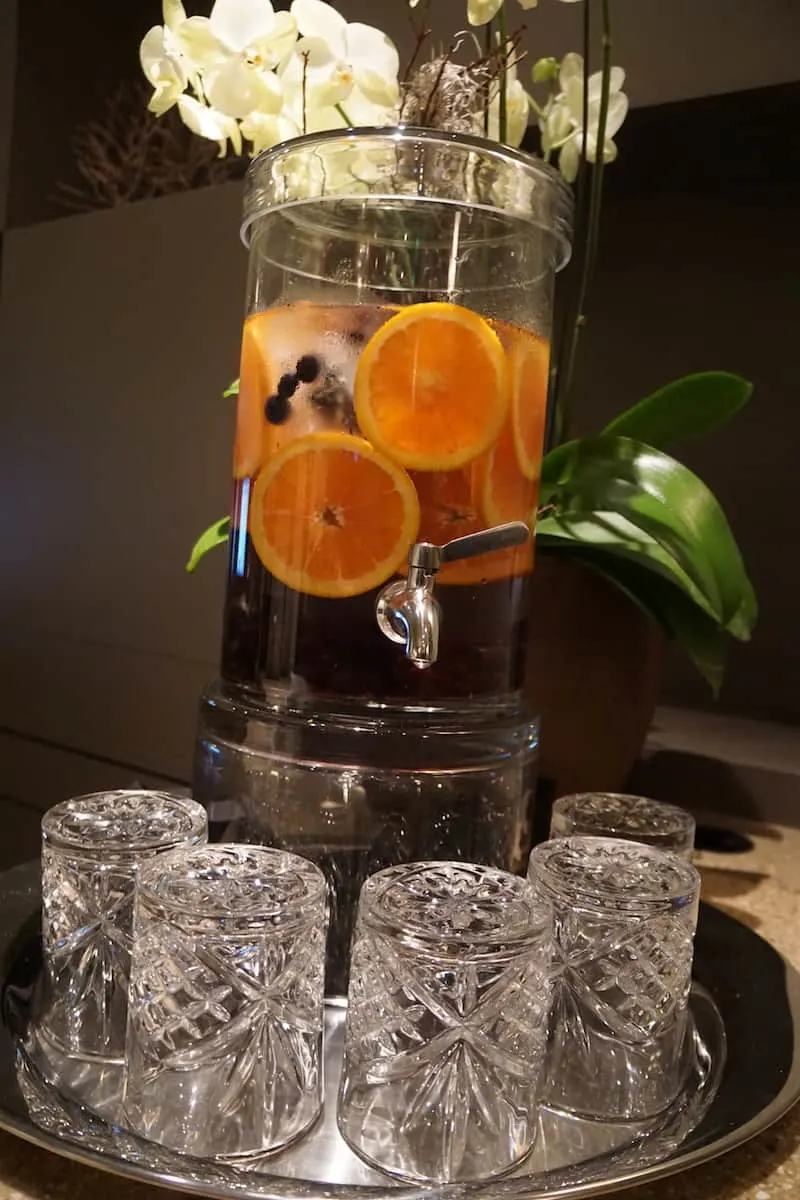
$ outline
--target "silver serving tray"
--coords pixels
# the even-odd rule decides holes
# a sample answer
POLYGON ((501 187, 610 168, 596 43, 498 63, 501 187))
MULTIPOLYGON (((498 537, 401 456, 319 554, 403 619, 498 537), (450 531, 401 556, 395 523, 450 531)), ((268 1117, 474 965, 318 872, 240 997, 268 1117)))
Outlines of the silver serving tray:
POLYGON ((120 1079, 114 1069, 92 1070, 68 1060, 55 1061, 28 1032, 27 1021, 33 990, 40 969, 38 864, 32 862, 0 874, 0 1127, 48 1150, 121 1175, 206 1196, 244 1200, 419 1200, 502 1197, 536 1200, 594 1196, 674 1173, 719 1155, 757 1134, 788 1110, 800 1096, 800 1062, 795 1035, 800 1007, 800 978, 771 947, 749 929, 711 907, 701 906, 691 1004, 691 1031, 686 1043, 684 1089, 672 1109, 645 1123, 592 1124, 550 1109, 542 1110, 537 1150, 511 1177, 489 1183, 421 1188, 400 1184, 369 1169, 347 1149, 336 1128, 335 1107, 344 1010, 331 1005, 326 1014, 326 1107, 323 1119, 302 1143, 276 1156, 238 1166, 180 1156, 130 1134, 116 1122, 120 1079))

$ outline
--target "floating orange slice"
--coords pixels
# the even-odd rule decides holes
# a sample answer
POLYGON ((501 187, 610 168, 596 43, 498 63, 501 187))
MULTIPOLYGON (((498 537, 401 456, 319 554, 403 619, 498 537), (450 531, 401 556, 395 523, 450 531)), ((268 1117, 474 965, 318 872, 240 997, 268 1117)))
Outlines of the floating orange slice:
POLYGON ((258 326, 269 320, 272 314, 265 312, 251 318, 244 325, 241 351, 239 389, 237 400, 237 408, 233 471, 235 479, 242 479, 255 474, 262 462, 262 439, 264 423, 264 401, 270 393, 272 371, 262 355, 262 340, 258 335, 258 326))
POLYGON ((273 576, 296 591, 323 597, 350 597, 377 587, 405 564, 411 543, 416 539, 419 522, 419 506, 415 489, 407 474, 360 438, 341 432, 312 434, 292 441, 268 462, 254 485, 249 524, 251 538, 260 559, 273 576))
POLYGON ((480 504, 487 527, 511 521, 521 520, 532 523, 538 488, 537 482, 528 478, 523 474, 518 461, 517 447, 511 421, 508 421, 497 442, 482 465, 480 504))
POLYGON ((242 341, 234 455, 234 479, 241 479, 255 475, 267 457, 277 452, 291 439, 313 432, 318 424, 317 414, 307 406, 294 405, 289 418, 282 425, 270 425, 265 418, 265 401, 276 390, 279 378, 305 352, 298 347, 309 344, 309 332, 306 328, 310 314, 315 310, 309 305, 271 309, 254 314, 245 322, 242 341))
POLYGON ((280 424, 270 424, 265 417, 265 400, 276 392, 281 375, 293 372, 300 357, 311 356, 318 360, 321 372, 334 382, 342 397, 350 398, 358 348, 388 316, 390 309, 370 306, 326 305, 300 302, 252 314, 245 322, 242 341, 234 459, 234 478, 241 479, 255 475, 266 460, 281 450, 290 440, 316 432, 334 431, 348 414, 313 404, 312 397, 316 384, 299 386, 292 399, 288 417, 280 424))
POLYGON ((550 350, 549 343, 535 334, 517 331, 509 355, 511 383, 511 420, 517 457, 522 474, 531 481, 540 476, 547 408, 550 350))
MULTIPOLYGON (((423 472, 412 473, 420 504, 420 525, 418 539, 438 545, 479 530, 485 527, 478 505, 478 491, 471 466, 452 471, 439 473, 423 472)), ((480 569, 476 572, 472 569, 473 563, 466 560, 443 565, 438 574, 437 583, 476 582, 480 581, 480 569)))
MULTIPOLYGON (((426 540, 438 545, 502 522, 487 517, 481 506, 481 497, 485 490, 487 464, 482 461, 468 467, 445 473, 413 473, 420 504, 420 521, 419 540, 426 540)), ((437 584, 480 584, 528 572, 532 564, 531 543, 525 546, 486 554, 445 564, 438 573, 437 584)), ((534 485, 524 481, 528 494, 534 485)), ((514 459, 514 467, 518 477, 519 472, 514 459)))
POLYGON ((374 333, 362 352, 355 377, 354 396, 358 426, 373 445, 402 466, 423 471, 448 471, 466 464, 480 456, 497 439, 508 411, 508 372, 506 356, 498 336, 480 316, 454 303, 436 302, 410 305, 394 315, 374 333))

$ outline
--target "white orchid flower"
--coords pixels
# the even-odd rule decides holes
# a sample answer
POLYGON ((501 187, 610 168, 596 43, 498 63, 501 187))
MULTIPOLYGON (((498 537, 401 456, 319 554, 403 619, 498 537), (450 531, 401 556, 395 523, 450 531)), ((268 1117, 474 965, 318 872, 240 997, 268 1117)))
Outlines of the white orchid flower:
POLYGON ((276 115, 257 112, 253 112, 240 122, 240 127, 242 136, 252 143, 251 152, 253 156, 282 142, 299 135, 300 130, 293 120, 284 114, 276 115))
POLYGON ((285 86, 305 82, 307 96, 313 95, 318 105, 339 103, 356 87, 375 105, 390 106, 396 104, 399 97, 399 57, 395 45, 381 30, 362 23, 348 23, 335 8, 321 0, 293 0, 291 11, 301 37, 294 54, 282 71, 285 86))
POLYGON ((538 6, 538 0, 518 0, 520 7, 524 10, 529 10, 534 8, 538 6))
POLYGON ((283 101, 282 88, 274 70, 291 51, 297 40, 297 24, 288 12, 275 13, 270 0, 216 0, 209 17, 191 17, 179 26, 177 33, 183 53, 196 71, 202 75, 204 93, 211 107, 232 118, 243 118, 254 111, 276 114, 280 112, 283 101))
POLYGON ((157 116, 162 115, 172 107, 189 82, 190 71, 183 54, 179 33, 180 28, 186 21, 186 14, 181 0, 163 0, 162 14, 163 26, 153 26, 145 35, 140 45, 140 63, 145 76, 155 89, 148 106, 149 110, 157 116))
POLYGON ((477 27, 485 25, 495 17, 502 7, 504 0, 468 0, 467 15, 469 24, 477 27))
MULTIPOLYGON (((595 72, 588 79, 588 118, 586 128, 583 128, 584 61, 581 55, 574 53, 565 56, 559 74, 560 92, 552 98, 539 122, 542 133, 543 151, 548 158, 555 151, 559 151, 559 169, 567 182, 573 182, 577 175, 582 153, 590 163, 598 159, 599 122, 602 92, 602 72, 595 72)), ((628 98, 622 90, 625 78, 624 69, 612 66, 609 83, 609 96, 602 158, 606 162, 614 161, 618 152, 613 138, 622 126, 628 111, 628 98)))
POLYGON ((153 94, 148 104, 148 109, 158 117, 170 109, 185 90, 188 80, 188 75, 183 65, 179 50, 166 27, 156 26, 149 30, 142 40, 139 51, 141 67, 147 79, 154 88, 153 94))
MULTIPOLYGON (((506 72, 506 119, 505 144, 517 147, 521 144, 527 128, 529 116, 529 99, 526 90, 518 78, 516 64, 512 63, 506 72)), ((498 83, 494 87, 489 106, 488 125, 488 137, 500 141, 500 88, 498 83)))
POLYGON ((191 96, 184 94, 177 99, 178 110, 183 121, 192 132, 209 140, 216 141, 220 146, 220 158, 226 154, 229 139, 235 154, 242 154, 242 139, 238 121, 217 111, 191 96))
POLYGON ((344 101, 330 101, 330 89, 324 87, 314 95, 307 85, 304 93, 302 86, 288 86, 284 80, 285 104, 283 112, 298 128, 300 132, 315 133, 333 129, 368 126, 373 127, 396 126, 398 119, 398 106, 375 105, 357 86, 352 88, 344 101))

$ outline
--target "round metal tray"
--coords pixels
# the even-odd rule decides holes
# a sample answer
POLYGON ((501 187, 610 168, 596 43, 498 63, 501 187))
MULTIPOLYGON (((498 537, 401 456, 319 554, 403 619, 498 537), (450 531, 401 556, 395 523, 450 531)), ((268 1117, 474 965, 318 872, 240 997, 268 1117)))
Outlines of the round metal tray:
POLYGON ((719 1155, 759 1133, 789 1109, 800 1096, 800 1056, 796 1051, 795 1030, 800 1010, 800 978, 771 947, 749 929, 714 909, 702 905, 696 945, 691 1034, 687 1041, 684 1092, 668 1112, 646 1123, 605 1125, 580 1121, 552 1110, 543 1109, 538 1149, 513 1176, 492 1183, 419 1188, 399 1184, 368 1169, 349 1152, 336 1131, 335 1102, 344 1010, 331 1007, 326 1016, 326 1116, 302 1144, 275 1157, 241 1167, 179 1156, 127 1133, 114 1119, 120 1080, 109 1070, 100 1076, 76 1075, 74 1065, 44 1057, 27 1031, 28 1010, 40 967, 38 863, 31 863, 0 874, 0 1127, 41 1147, 95 1167, 140 1180, 206 1196, 244 1200, 400 1200, 506 1197, 521 1200, 594 1196, 678 1172, 719 1155))

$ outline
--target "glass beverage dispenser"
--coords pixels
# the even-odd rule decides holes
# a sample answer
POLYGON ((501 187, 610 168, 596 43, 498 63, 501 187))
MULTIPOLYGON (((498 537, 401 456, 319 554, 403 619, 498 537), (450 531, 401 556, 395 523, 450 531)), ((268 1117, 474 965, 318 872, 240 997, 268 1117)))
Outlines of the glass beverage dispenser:
POLYGON ((247 180, 244 229, 250 260, 237 413, 231 539, 220 680, 202 697, 195 761, 195 796, 205 804, 216 836, 281 846, 317 861, 328 877, 332 897, 327 990, 338 995, 345 989, 351 922, 361 882, 376 870, 403 860, 462 859, 521 870, 528 848, 538 726, 522 695, 537 496, 545 421, 554 274, 569 256, 570 190, 538 159, 477 139, 404 128, 313 135, 282 144, 253 161, 247 180))

